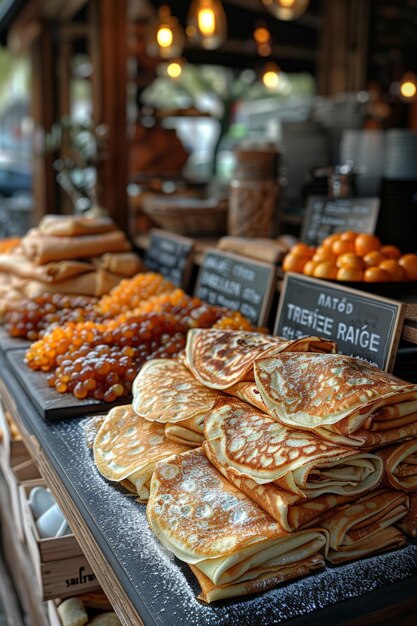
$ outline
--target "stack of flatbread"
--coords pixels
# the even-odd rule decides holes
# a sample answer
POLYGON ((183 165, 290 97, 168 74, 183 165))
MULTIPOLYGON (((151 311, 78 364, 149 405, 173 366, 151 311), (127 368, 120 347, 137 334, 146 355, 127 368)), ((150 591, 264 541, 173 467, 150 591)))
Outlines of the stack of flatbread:
POLYGON ((37 228, 30 230, 18 247, 6 254, 0 254, 0 274, 5 277, 4 282, 24 297, 34 297, 47 293, 58 293, 100 296, 106 293, 123 278, 130 277, 143 269, 139 257, 131 251, 131 247, 125 236, 110 218, 99 217, 47 215, 42 219, 37 228))

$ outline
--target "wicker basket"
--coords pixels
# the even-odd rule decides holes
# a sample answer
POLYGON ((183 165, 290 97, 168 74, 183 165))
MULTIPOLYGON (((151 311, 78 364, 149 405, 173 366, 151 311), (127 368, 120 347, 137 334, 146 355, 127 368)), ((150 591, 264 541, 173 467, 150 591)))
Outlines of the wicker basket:
POLYGON ((213 198, 207 199, 192 198, 188 196, 179 196, 149 195, 143 199, 142 210, 161 228, 180 234, 195 235, 222 235, 226 233, 227 225, 228 203, 226 199, 213 198))

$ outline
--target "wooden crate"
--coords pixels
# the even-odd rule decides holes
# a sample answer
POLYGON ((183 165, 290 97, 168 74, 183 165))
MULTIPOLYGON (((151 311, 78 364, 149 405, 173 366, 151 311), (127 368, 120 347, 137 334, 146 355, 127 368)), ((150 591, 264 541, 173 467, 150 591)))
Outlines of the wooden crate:
MULTIPOLYGON (((34 485, 23 485, 19 489, 21 502, 24 533, 29 554, 34 567, 36 582, 40 596, 46 600, 59 597, 65 598, 101 588, 100 587, 90 566, 73 534, 62 537, 46 538, 40 538, 28 501, 30 490, 34 485)), ((45 486, 45 482, 39 481, 37 486, 45 486)))
POLYGON ((11 468, 24 462, 31 458, 29 453, 23 441, 12 439, 6 417, 6 410, 0 397, 0 429, 1 433, 0 446, 0 464, 4 472, 7 473, 11 468))
POLYGON ((38 467, 32 460, 27 460, 20 464, 15 466, 4 472, 5 479, 8 485, 13 523, 18 539, 23 542, 25 540, 23 528, 23 520, 22 505, 19 490, 21 485, 26 485, 29 490, 40 483, 41 477, 38 467))

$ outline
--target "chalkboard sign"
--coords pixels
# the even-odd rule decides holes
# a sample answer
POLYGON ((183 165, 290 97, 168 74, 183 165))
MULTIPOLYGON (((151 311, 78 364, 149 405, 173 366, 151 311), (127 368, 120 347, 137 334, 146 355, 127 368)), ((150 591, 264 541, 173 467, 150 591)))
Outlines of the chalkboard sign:
POLYGON ((380 202, 379 198, 347 198, 333 199, 322 196, 310 196, 308 202, 302 228, 301 240, 309 245, 316 246, 320 244, 325 237, 335 232, 350 230, 355 232, 374 233, 378 217, 380 202))
POLYGON ((402 303, 309 277, 288 273, 285 277, 281 293, 274 334, 290 339, 312 334, 336 341, 340 353, 351 356, 361 357, 383 369, 392 372, 406 308, 402 303))
POLYGON ((186 290, 189 286, 193 261, 194 249, 194 240, 165 231, 157 229, 152 229, 150 236, 150 243, 145 255, 145 265, 151 271, 158 272, 173 283, 186 290))
POLYGON ((274 266, 264 263, 229 253, 212 250, 208 250, 205 254, 196 284, 195 295, 211 304, 227 307, 240 312, 244 315, 254 324, 262 325, 266 323, 271 305, 275 281, 276 272, 274 266))

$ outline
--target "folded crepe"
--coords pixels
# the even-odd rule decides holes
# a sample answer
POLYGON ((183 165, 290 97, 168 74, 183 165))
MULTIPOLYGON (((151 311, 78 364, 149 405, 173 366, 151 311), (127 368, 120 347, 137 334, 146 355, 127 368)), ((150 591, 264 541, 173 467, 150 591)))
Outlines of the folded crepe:
POLYGON ((180 424, 187 420, 194 420, 192 430, 198 433, 203 434, 204 418, 208 411, 212 409, 222 394, 206 387, 196 380, 181 362, 171 359, 154 359, 144 364, 133 383, 132 389, 133 397, 132 405, 135 411, 146 419, 161 423, 180 424))
POLYGON ((61 236, 53 236, 45 235, 33 228, 22 240, 21 246, 27 258, 40 265, 55 261, 87 258, 100 255, 109 252, 122 252, 132 249, 123 232, 117 230, 95 235, 71 236, 67 237, 61 236))
POLYGON ((376 455, 368 453, 357 453, 354 448, 336 446, 323 440, 311 433, 289 429, 248 405, 236 400, 230 400, 212 410, 206 418, 204 430, 206 439, 204 446, 207 456, 219 471, 249 497, 263 508, 287 530, 309 524, 330 508, 353 499, 376 486, 381 479, 383 472, 383 461, 376 455), (336 494, 341 498, 328 497, 336 494))
POLYGON ((241 400, 267 414, 268 410, 255 383, 256 382, 245 381, 243 382, 239 382, 224 390, 226 394, 241 400))
POLYGON ((38 226, 38 230, 43 234, 55 236, 75 236, 93 234, 99 234, 117 230, 116 224, 108 217, 73 216, 49 214, 42 218, 38 226))
POLYGON ((396 524, 399 529, 412 537, 417 537, 417 492, 413 492, 408 494, 409 500, 409 510, 406 515, 402 518, 400 522, 396 524))
POLYGON ((336 443, 372 446, 375 440, 388 442, 400 435, 399 429, 414 426, 417 421, 416 405, 417 397, 417 385, 403 381, 360 359, 338 354, 323 354, 287 352, 259 359, 254 364, 255 382, 270 415, 289 427, 315 431, 319 435, 336 443))
POLYGON ((378 451, 377 454, 383 459, 384 467, 384 472, 383 485, 406 492, 417 491, 417 438, 406 442, 399 445, 391 446, 378 451))
POLYGON ((53 262, 40 266, 27 259, 24 255, 10 253, 8 254, 0 254, 0 272, 10 273, 21 278, 37 280, 43 282, 55 283, 61 281, 86 273, 95 271, 95 267, 91 262, 74 260, 53 262))
MULTIPOLYGON (((320 530, 313 529, 289 534, 266 513, 226 480, 210 463, 200 448, 181 455, 174 456, 157 464, 151 483, 151 492, 147 508, 147 517, 151 528, 160 541, 180 559, 194 566, 214 585, 221 588, 218 593, 237 595, 254 591, 245 583, 262 580, 264 576, 276 578, 271 584, 276 584, 281 572, 286 571, 288 578, 300 575, 300 564, 304 565, 303 574, 322 562, 318 553, 326 549, 327 541, 326 534, 320 530), (315 556, 314 563, 309 560, 315 556)), ((202 598, 211 601, 210 594, 202 598)), ((219 594, 216 599, 228 596, 219 594)), ((267 580, 262 588, 268 588, 267 580)))
POLYGON ((176 423, 165 423, 165 436, 171 440, 192 447, 199 447, 204 440, 204 424, 205 414, 204 414, 176 423))
POLYGON ((95 465, 100 473, 108 480, 121 483, 129 489, 138 493, 139 500, 146 501, 149 496, 150 481, 157 462, 174 454, 180 454, 190 448, 173 442, 165 437, 163 426, 145 420, 134 412, 130 404, 113 408, 106 417, 95 438, 93 448, 95 465))
POLYGON ((338 564, 377 553, 400 547, 404 544, 406 540, 403 534, 393 525, 404 517, 407 513, 409 505, 408 496, 402 492, 380 489, 370 493, 353 503, 340 507, 337 511, 319 524, 330 533, 330 548, 327 558, 332 564, 338 564))
POLYGON ((61 282, 43 282, 35 280, 25 281, 22 282, 20 288, 26 297, 31 298, 35 298, 46 293, 51 293, 74 294, 95 297, 99 297, 106 294, 114 287, 118 285, 122 277, 103 270, 97 270, 60 281, 61 282))
POLYGON ((107 253, 92 259, 93 264, 100 268, 125 277, 132 277, 137 273, 145 271, 145 267, 141 260, 135 252, 121 252, 115 253, 107 253))
POLYGON ((253 365, 258 358, 284 351, 309 351, 328 352, 335 351, 335 343, 315 337, 307 337, 291 341, 269 335, 244 331, 229 331, 213 329, 191 329, 187 335, 186 356, 185 363, 195 377, 203 384, 212 388, 225 390, 242 381, 253 381, 253 365))

